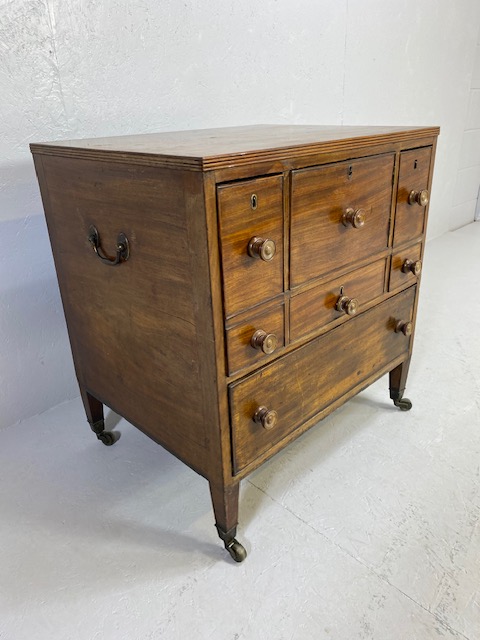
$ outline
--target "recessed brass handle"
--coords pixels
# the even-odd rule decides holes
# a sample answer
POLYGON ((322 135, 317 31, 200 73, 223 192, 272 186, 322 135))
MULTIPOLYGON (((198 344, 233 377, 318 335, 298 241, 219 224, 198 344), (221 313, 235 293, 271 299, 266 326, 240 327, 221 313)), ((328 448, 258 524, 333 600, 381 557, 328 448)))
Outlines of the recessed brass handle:
POLYGON ((358 312, 359 304, 358 299, 348 297, 342 294, 338 299, 334 308, 338 311, 343 312, 350 316, 354 315, 358 312))
POLYGON ((397 333, 401 333, 404 335, 408 337, 412 335, 413 327, 413 323, 410 321, 398 321, 396 324, 395 328, 395 332, 397 333))
POLYGON ((413 260, 406 259, 402 266, 402 272, 406 273, 411 272, 417 277, 420 275, 422 268, 422 264, 421 260, 411 261, 413 260))
POLYGON ((264 429, 269 430, 273 428, 277 424, 278 416, 277 412, 275 410, 269 409, 263 406, 259 406, 256 410, 252 419, 257 423, 261 424, 264 429))
POLYGON ((274 334, 269 334, 262 330, 256 330, 252 336, 250 343, 253 348, 261 350, 265 354, 269 355, 274 352, 277 346, 278 342, 277 336, 274 334))
POLYGON ((254 258, 258 257, 264 261, 268 261, 272 260, 276 252, 276 245, 274 241, 269 239, 264 239, 260 237, 254 237, 249 241, 247 250, 249 255, 254 258))
POLYGON ((361 208, 357 209, 347 208, 342 217, 342 222, 345 227, 350 225, 356 228, 360 228, 365 225, 366 215, 365 210, 361 208))
POLYGON ((429 200, 429 194, 428 190, 424 189, 425 190, 416 191, 414 190, 410 191, 408 198, 408 204, 410 205, 417 204, 422 207, 424 207, 428 204, 429 200))
POLYGON ((105 255, 100 245, 100 236, 98 231, 94 225, 91 225, 89 229, 88 241, 90 242, 95 253, 104 264, 111 266, 117 265, 128 260, 129 256, 129 243, 128 239, 124 233, 120 232, 117 237, 116 250, 116 257, 110 258, 105 255))

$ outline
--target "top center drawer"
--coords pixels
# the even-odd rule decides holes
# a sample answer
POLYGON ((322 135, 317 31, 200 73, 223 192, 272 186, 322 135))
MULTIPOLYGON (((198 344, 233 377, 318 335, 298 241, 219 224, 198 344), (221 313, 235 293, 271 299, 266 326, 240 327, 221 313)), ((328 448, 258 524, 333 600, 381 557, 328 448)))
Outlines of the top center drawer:
POLYGON ((290 256, 290 281, 292 287, 300 285, 309 280, 366 258, 387 248, 391 207, 394 160, 393 153, 292 171, 290 256))

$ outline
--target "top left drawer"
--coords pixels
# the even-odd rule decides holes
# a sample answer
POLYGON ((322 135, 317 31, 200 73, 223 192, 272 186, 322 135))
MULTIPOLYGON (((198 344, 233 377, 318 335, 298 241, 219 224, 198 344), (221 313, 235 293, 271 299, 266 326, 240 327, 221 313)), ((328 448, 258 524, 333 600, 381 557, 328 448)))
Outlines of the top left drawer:
POLYGON ((218 186, 217 191, 224 293, 225 315, 229 317, 243 310, 254 306, 283 292, 283 176, 277 175, 218 186))

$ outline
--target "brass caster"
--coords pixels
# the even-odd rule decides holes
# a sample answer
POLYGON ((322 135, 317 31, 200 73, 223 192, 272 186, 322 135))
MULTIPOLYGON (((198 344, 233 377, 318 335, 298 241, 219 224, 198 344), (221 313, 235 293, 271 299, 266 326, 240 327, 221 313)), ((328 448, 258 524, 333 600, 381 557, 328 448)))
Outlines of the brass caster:
POLYGON ((238 542, 234 537, 233 539, 228 542, 229 543, 225 542, 225 547, 227 551, 228 551, 235 562, 239 563, 245 560, 247 553, 245 549, 242 544, 238 542))
POLYGON ((407 398, 399 398, 393 400, 395 406, 397 407, 402 411, 409 411, 412 407, 412 402, 407 398))
POLYGON ((104 431, 97 435, 97 437, 104 445, 109 446, 113 445, 114 443, 118 441, 121 435, 119 431, 104 431))

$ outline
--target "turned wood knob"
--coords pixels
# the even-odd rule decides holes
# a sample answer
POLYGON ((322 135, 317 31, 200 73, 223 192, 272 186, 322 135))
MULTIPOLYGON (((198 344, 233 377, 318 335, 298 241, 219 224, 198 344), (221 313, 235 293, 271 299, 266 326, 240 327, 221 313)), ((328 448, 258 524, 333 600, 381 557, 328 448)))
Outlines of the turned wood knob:
POLYGON ((269 430, 273 428, 277 424, 278 415, 276 411, 262 406, 257 408, 253 417, 253 420, 257 423, 261 424, 264 429, 269 430))
POLYGON ((429 200, 429 194, 428 190, 424 189, 425 190, 417 191, 413 190, 409 192, 408 203, 411 205, 417 203, 419 206, 424 207, 428 204, 429 200))
POLYGON ((411 336, 413 329, 413 323, 410 321, 398 321, 395 328, 395 332, 404 334, 404 335, 408 337, 411 336))
POLYGON ((272 260, 275 254, 276 250, 276 245, 274 241, 269 239, 264 239, 260 237, 253 237, 248 244, 248 254, 252 257, 256 258, 257 257, 264 261, 268 261, 272 260))
POLYGON ((256 330, 252 336, 250 343, 253 348, 261 350, 264 353, 268 355, 274 352, 277 346, 278 342, 277 336, 274 334, 269 334, 262 330, 256 330))
POLYGON ((406 273, 410 272, 414 274, 417 278, 420 274, 422 269, 422 264, 421 260, 411 261, 413 260, 406 259, 402 266, 402 272, 406 273))
POLYGON ((347 208, 345 212, 342 217, 342 222, 344 226, 352 225, 355 228, 361 228, 365 223, 366 214, 364 209, 360 208, 359 209, 347 208))
POLYGON ((347 315, 352 316, 356 314, 358 310, 359 304, 358 299, 354 298, 350 298, 342 294, 338 299, 335 306, 336 310, 342 312, 346 313, 347 315))

